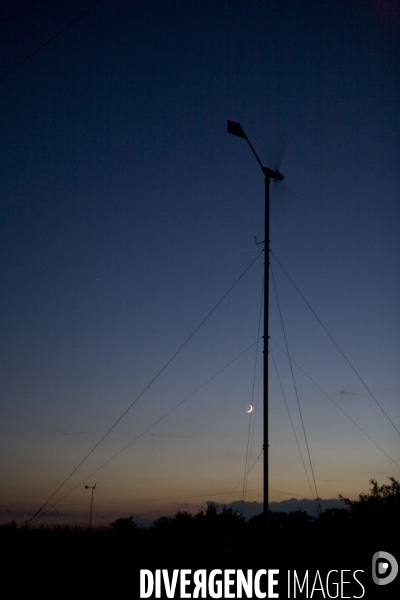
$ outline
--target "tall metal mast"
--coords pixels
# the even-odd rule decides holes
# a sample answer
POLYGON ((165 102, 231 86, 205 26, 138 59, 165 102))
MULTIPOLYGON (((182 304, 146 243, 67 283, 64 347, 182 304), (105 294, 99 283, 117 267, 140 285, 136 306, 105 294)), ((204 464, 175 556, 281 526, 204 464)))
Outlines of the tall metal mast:
POLYGON ((267 515, 269 502, 268 491, 269 478, 268 461, 269 457, 268 416, 268 328, 269 302, 269 227, 270 205, 270 194, 269 185, 271 180, 278 181, 282 181, 285 177, 277 170, 273 170, 263 166, 259 158, 240 124, 227 120, 227 132, 245 139, 259 164, 265 177, 265 253, 264 272, 265 276, 264 283, 264 347, 263 370, 263 414, 264 468, 263 470, 264 478, 263 486, 264 490, 264 514, 267 515))

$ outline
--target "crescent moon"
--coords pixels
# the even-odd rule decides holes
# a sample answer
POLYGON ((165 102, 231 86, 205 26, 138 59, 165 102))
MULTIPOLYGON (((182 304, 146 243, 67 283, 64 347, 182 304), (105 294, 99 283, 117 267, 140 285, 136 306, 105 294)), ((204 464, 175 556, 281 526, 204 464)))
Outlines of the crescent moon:
POLYGON ((249 409, 245 412, 250 413, 253 411, 253 407, 250 403, 249 408, 249 409))

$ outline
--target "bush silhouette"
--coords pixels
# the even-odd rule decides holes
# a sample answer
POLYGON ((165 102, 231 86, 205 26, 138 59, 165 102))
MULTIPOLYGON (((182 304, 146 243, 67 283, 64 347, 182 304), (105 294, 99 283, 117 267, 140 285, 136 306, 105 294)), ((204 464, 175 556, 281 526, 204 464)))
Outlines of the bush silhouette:
POLYGON ((113 531, 120 533, 129 533, 133 531, 134 531, 137 526, 133 519, 133 516, 129 516, 131 517, 115 519, 117 520, 111 523, 110 524, 110 528, 111 527, 113 531))
POLYGON ((390 476, 391 485, 386 485, 378 486, 376 479, 369 479, 372 486, 369 494, 359 493, 359 500, 353 501, 339 494, 339 498, 347 504, 352 512, 354 512, 365 506, 374 507, 383 507, 390 509, 394 508, 398 510, 400 509, 400 483, 394 478, 390 476))
POLYGON ((340 495, 338 496, 348 507, 350 514, 350 523, 352 528, 356 530, 358 535, 366 537, 370 536, 376 540, 381 539, 383 535, 387 540, 397 538, 399 534, 400 518, 400 483, 392 477, 390 477, 391 485, 379 485, 375 479, 369 479, 372 486, 369 493, 363 493, 359 494, 358 500, 351 500, 340 495))
POLYGON ((390 476, 391 485, 381 485, 380 487, 375 479, 370 479, 372 487, 368 494, 363 493, 359 494, 359 499, 353 501, 340 495, 338 496, 348 507, 352 516, 356 519, 361 518, 365 518, 369 516, 376 518, 392 519, 398 517, 400 513, 400 483, 394 478, 390 476))

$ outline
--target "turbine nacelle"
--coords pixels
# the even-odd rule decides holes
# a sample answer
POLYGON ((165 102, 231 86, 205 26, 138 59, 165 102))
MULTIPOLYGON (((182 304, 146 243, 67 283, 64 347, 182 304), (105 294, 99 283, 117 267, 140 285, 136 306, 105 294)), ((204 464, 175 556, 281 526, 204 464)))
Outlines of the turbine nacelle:
POLYGON ((284 178, 283 173, 282 175, 278 169, 274 170, 270 169, 267 167, 262 167, 262 170, 265 176, 269 178, 271 180, 278 181, 282 181, 284 178))

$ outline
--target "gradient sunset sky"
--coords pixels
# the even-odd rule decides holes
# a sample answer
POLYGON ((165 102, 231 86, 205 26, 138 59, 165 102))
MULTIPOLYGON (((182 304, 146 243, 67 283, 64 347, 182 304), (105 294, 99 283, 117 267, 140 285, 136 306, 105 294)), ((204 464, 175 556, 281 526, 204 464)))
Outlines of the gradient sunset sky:
MULTIPOLYGON (((281 169, 286 181, 271 186, 271 260, 291 357, 303 370, 293 367, 318 493, 321 498, 354 497, 368 490, 370 477, 386 484, 389 476, 400 478, 400 321, 399 94, 400 7, 394 0, 309 0, 189 0, 102 0, 96 7, 0 82, 1 112, 1 391, 1 520, 25 520, 49 499, 50 511, 72 521, 88 517, 89 493, 83 486, 97 484, 94 521, 107 523, 116 516, 140 515, 151 518, 181 509, 196 512, 207 499, 227 503, 241 498, 249 428, 254 427, 246 500, 262 501, 262 437, 262 392, 259 388, 263 341, 257 346, 263 275, 262 241, 264 237, 264 176, 244 140, 226 133, 226 119, 241 123, 265 166, 281 169), (60 490, 51 496, 148 385, 253 261, 253 265, 174 359, 60 490), (360 381, 284 274, 274 256, 279 260, 372 393, 360 381), (195 394, 190 394, 251 346, 247 352, 195 394), (107 464, 103 465, 138 436, 137 440, 107 464), (250 415, 245 412, 250 403, 258 407, 250 415)), ((308 457, 289 366, 275 293, 270 281, 270 501, 312 497, 280 386, 280 378, 309 477, 308 457)), ((1 77, 91 5, 87 0, 18 0, 0 5, 1 77)))

